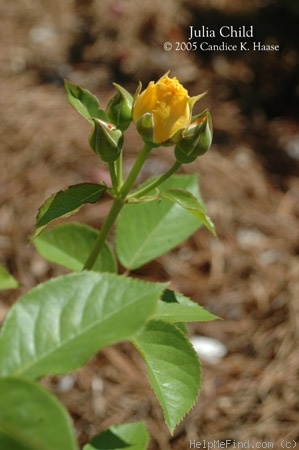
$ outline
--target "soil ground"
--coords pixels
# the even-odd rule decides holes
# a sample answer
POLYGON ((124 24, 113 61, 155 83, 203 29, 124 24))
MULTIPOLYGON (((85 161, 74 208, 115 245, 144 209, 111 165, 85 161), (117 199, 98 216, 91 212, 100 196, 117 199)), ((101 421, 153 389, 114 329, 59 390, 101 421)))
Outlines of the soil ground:
MULTIPOLYGON (((153 0, 147 4, 134 0, 52 0, 15 0, 11 2, 0 1, 1 35, 0 68, 1 130, 0 153, 0 262, 22 283, 18 291, 4 291, 0 298, 0 318, 2 322, 12 302, 34 285, 63 271, 41 259, 28 240, 33 231, 37 209, 50 194, 73 184, 86 181, 98 182, 108 174, 88 147, 89 126, 67 104, 63 87, 63 77, 93 91, 105 105, 113 90, 111 83, 116 80, 134 93, 139 79, 145 84, 169 70, 185 84, 191 95, 208 90, 199 107, 211 109, 215 130, 214 145, 207 154, 181 170, 185 173, 199 173, 201 192, 218 232, 218 240, 202 229, 181 246, 136 272, 135 276, 158 280, 170 280, 172 286, 220 316, 224 320, 190 327, 190 332, 218 339, 227 347, 227 355, 215 365, 203 360, 203 387, 196 406, 170 437, 164 424, 161 410, 149 386, 142 361, 128 344, 108 348, 92 359, 87 366, 66 377, 49 377, 42 381, 59 396, 72 415, 81 445, 110 424, 145 419, 152 437, 150 450, 187 450, 190 441, 232 440, 238 442, 270 442, 278 449, 282 440, 295 442, 299 440, 298 332, 299 318, 299 236, 298 171, 299 149, 298 96, 298 13, 296 2, 254 2, 205 0, 200 6, 194 1, 153 0), (189 25, 197 27, 203 22, 212 29, 217 24, 255 23, 255 32, 259 39, 269 39, 282 45, 279 53, 210 53, 205 55, 194 52, 163 51, 163 43, 187 40, 189 25)), ((153 151, 151 163, 146 166, 143 176, 153 175, 163 171, 173 160, 172 148, 153 151)), ((100 208, 87 206, 76 218, 98 228, 110 205, 104 203, 100 208)), ((127 168, 140 147, 140 138, 130 129, 126 144, 127 168)))

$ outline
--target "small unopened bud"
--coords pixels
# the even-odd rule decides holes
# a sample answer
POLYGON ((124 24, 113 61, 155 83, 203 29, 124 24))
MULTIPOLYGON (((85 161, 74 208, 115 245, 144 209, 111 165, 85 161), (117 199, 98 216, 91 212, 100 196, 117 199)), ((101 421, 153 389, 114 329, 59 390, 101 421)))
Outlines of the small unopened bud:
POLYGON ((133 98, 130 93, 121 86, 115 83, 113 84, 117 91, 115 95, 111 99, 106 108, 106 113, 109 119, 116 127, 122 131, 126 130, 129 126, 132 120, 132 110, 133 98))
POLYGON ((188 128, 183 134, 183 138, 179 141, 175 147, 175 156, 178 161, 184 164, 193 162, 198 156, 202 155, 207 152, 211 145, 213 132, 212 125, 212 119, 210 113, 206 110, 195 119, 188 128))
POLYGON ((94 127, 89 139, 89 142, 92 149, 104 162, 112 162, 117 160, 121 152, 123 141, 124 140, 122 131, 118 129, 114 125, 98 119, 93 118, 94 127))

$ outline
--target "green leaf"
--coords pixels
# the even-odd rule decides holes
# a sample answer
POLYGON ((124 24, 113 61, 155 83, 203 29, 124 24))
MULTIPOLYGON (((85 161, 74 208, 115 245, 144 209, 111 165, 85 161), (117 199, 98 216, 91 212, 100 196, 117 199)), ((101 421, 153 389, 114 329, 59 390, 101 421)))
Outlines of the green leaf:
POLYGON ((65 80, 65 85, 66 93, 68 101, 80 115, 86 119, 92 124, 92 118, 96 118, 104 120, 109 121, 108 117, 104 111, 100 109, 99 101, 96 96, 86 89, 84 89, 79 86, 74 84, 69 81, 65 80))
POLYGON ((45 227, 50 223, 59 218, 68 217, 77 212, 81 207, 87 203, 96 203, 103 195, 106 190, 106 185, 102 184, 82 183, 75 185, 69 186, 65 191, 61 191, 49 197, 41 207, 38 212, 36 220, 35 232, 34 237, 38 236, 45 227))
POLYGON ((84 446, 82 450, 118 450, 122 449, 133 450, 146 450, 149 442, 149 435, 143 422, 136 422, 134 423, 124 424, 110 427, 100 434, 92 439, 92 441, 84 446))
POLYGON ((211 321, 219 318, 208 311, 201 306, 191 300, 183 295, 179 293, 170 290, 166 290, 163 295, 161 300, 158 301, 158 307, 157 311, 155 315, 155 319, 161 320, 174 323, 181 322, 196 322, 211 321))
POLYGON ((46 282, 31 290, 11 308, 3 325, 0 336, 0 376, 17 375, 34 378, 47 374, 61 374, 77 369, 87 362, 97 351, 106 346, 130 338, 143 327, 148 318, 152 316, 165 285, 156 283, 151 283, 107 273, 100 274, 92 271, 79 273, 69 274, 46 282))
POLYGON ((12 275, 8 272, 6 270, 3 266, 0 265, 0 290, 11 289, 16 289, 19 285, 19 284, 12 275))
MULTIPOLYGON (((65 223, 46 231, 36 238, 33 242, 40 255, 49 261, 63 266, 73 271, 81 271, 97 238, 99 233, 91 227, 77 223, 65 223)), ((108 244, 105 243, 93 267, 93 271, 104 272, 116 272, 116 263, 115 258, 108 244)))
POLYGON ((201 385, 201 374, 199 361, 192 345, 184 333, 172 324, 160 321, 151 321, 138 337, 133 340, 134 344, 143 357, 146 363, 149 379, 151 384, 163 410, 166 423, 171 433, 177 425, 195 404, 201 385))
MULTIPOLYGON (((165 253, 185 240, 195 232, 201 225, 197 218, 187 212, 178 205, 163 199, 161 201, 134 205, 135 204, 127 204, 123 209, 117 223, 115 244, 118 257, 123 266, 129 269, 133 270, 165 253)), ((158 187, 162 192, 173 187, 177 187, 191 191, 197 197, 199 197, 197 176, 191 175, 178 175, 172 177, 158 187)))
POLYGON ((204 204, 197 199, 192 193, 183 189, 179 189, 175 188, 176 189, 170 189, 165 191, 161 193, 161 197, 169 200, 179 205, 187 211, 192 214, 200 220, 215 237, 216 235, 215 227, 213 223, 206 213, 204 204))
POLYGON ((78 450, 71 421, 68 415, 62 406, 55 397, 38 384, 29 380, 14 378, 4 378, 0 380, 0 396, 1 400, 0 417, 0 449, 6 450, 78 450))

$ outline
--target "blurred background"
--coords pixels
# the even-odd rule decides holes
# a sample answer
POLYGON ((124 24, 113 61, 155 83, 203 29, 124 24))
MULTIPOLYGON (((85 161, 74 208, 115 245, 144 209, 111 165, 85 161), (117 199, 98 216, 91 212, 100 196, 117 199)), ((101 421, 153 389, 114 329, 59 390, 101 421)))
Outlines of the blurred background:
MULTIPOLYGON (((214 122, 214 144, 207 154, 181 170, 185 173, 199 173, 201 193, 217 229, 218 240, 202 229, 180 247, 135 272, 134 276, 171 282, 171 286, 200 303, 224 320, 190 327, 190 334, 214 338, 224 346, 227 355, 214 359, 202 355, 203 388, 194 408, 171 437, 164 424, 161 410, 149 386, 142 361, 130 345, 125 344, 105 349, 84 368, 66 377, 49 377, 41 381, 57 394, 71 413, 80 443, 84 444, 94 435, 110 425, 135 420, 145 420, 152 436, 150 450, 189 449, 189 440, 226 441, 272 442, 277 449, 282 439, 296 442, 299 438, 298 334, 299 312, 299 206, 298 202, 299 134, 298 108, 299 104, 299 9, 297 0, 256 0, 249 2, 238 0, 152 0, 148 2, 133 0, 18 0, 10 2, 0 0, 0 59, 0 261, 22 284, 17 291, 0 293, 0 322, 4 318, 11 304, 31 287, 64 271, 40 259, 29 239, 33 231, 37 209, 49 195, 72 184, 88 181, 96 182, 107 177, 106 168, 88 148, 89 125, 67 104, 63 84, 64 77, 90 90, 100 98, 103 108, 113 92, 112 82, 119 82, 134 94, 139 80, 146 86, 149 81, 158 79, 168 70, 188 88, 190 95, 209 91, 196 107, 197 112, 210 107, 214 122), (199 30, 202 26, 217 30, 222 26, 254 26, 254 41, 281 46, 279 51, 257 52, 177 51, 175 42, 188 42, 190 25, 199 30), (173 43, 173 49, 167 52, 163 47, 164 42, 173 43)), ((172 148, 154 150, 142 177, 160 173, 173 163, 172 148)), ((98 228, 109 207, 108 199, 97 208, 88 206, 75 218, 98 228)), ((125 145, 127 168, 142 142, 133 129, 129 129, 125 145)), ((210 43, 222 43, 216 36, 210 43)))

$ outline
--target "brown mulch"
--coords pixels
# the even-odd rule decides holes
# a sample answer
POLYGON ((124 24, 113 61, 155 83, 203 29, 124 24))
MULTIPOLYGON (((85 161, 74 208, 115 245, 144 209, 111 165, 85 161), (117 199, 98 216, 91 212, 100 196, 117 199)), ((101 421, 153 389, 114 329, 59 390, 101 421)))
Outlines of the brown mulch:
MULTIPOLYGON (((150 450, 189 449, 189 441, 236 440, 254 445, 257 441, 272 442, 277 449, 282 439, 298 441, 299 403, 298 375, 299 273, 298 244, 299 240, 298 161, 295 153, 286 151, 298 142, 298 119, 293 113, 269 116, 266 102, 249 106, 256 114, 254 119, 248 115, 240 97, 232 93, 232 86, 239 86, 242 100, 252 98, 252 66, 256 61, 215 57, 213 61, 196 60, 194 55, 165 53, 159 44, 183 35, 182 22, 190 20, 192 2, 151 1, 142 12, 138 1, 88 1, 83 9, 80 1, 36 1, 16 0, 0 4, 1 21, 0 88, 1 107, 0 133, 0 261, 21 283, 20 290, 0 292, 0 321, 4 319, 10 305, 37 283, 63 272, 41 259, 29 242, 38 208, 50 194, 69 185, 86 181, 96 182, 108 174, 88 148, 89 126, 67 104, 61 81, 64 76, 94 91, 104 104, 112 93, 111 81, 122 81, 133 92, 140 77, 145 83, 154 75, 161 76, 168 68, 188 86, 191 94, 209 90, 200 107, 210 107, 214 119, 215 137, 213 148, 203 157, 182 169, 183 173, 199 173, 201 192, 218 232, 217 240, 203 228, 181 246, 132 274, 147 279, 170 280, 172 286, 221 317, 221 321, 190 326, 190 333, 208 336, 219 340, 228 348, 228 354, 215 366, 203 361, 203 384, 198 403, 170 437, 163 421, 163 415, 146 378, 143 362, 128 343, 105 349, 85 367, 66 377, 48 377, 42 382, 58 395, 72 415, 81 445, 109 425, 144 419, 152 436, 150 450), (133 5, 139 10, 132 19, 133 5), (176 11, 183 6, 183 13, 178 16, 176 11)), ((154 150, 151 162, 145 168, 143 176, 153 175, 166 169, 173 160, 172 149, 154 150)), ((108 201, 100 207, 88 206, 74 218, 99 228, 109 206, 108 201)), ((126 144, 128 167, 140 146, 140 138, 130 129, 126 144)), ((264 67, 261 62, 256 72, 262 85, 271 90, 273 80, 263 76, 264 67)), ((206 3, 214 8, 217 1, 206 3)))

